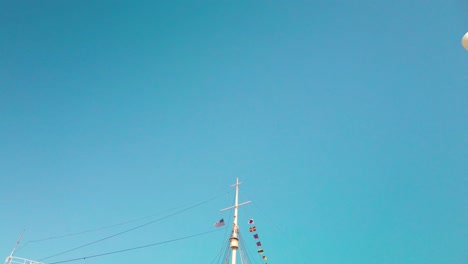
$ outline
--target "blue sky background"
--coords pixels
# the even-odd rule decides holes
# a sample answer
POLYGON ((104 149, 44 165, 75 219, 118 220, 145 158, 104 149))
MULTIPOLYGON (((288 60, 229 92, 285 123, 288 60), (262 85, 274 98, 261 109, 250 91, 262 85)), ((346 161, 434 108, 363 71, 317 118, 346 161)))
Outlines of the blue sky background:
MULTIPOLYGON (((230 223, 232 214, 218 212, 233 203, 233 193, 226 193, 237 176, 244 182, 240 199, 256 202, 241 209, 241 231, 252 253, 256 249, 246 221, 254 217, 269 263, 445 263, 468 263, 467 134, 468 52, 461 47, 461 38, 468 30, 468 2, 460 1, 230 1, 102 1, 0 1, 0 255, 7 257, 22 229, 27 228, 22 245, 28 241, 95 229, 149 216, 145 219, 81 235, 27 244, 16 255, 38 260, 127 229, 214 197, 211 201, 148 226, 44 261, 48 263, 153 243, 213 230, 213 223, 223 217, 230 223)), ((207 235, 150 248, 81 261, 74 263, 212 263, 225 238, 225 229, 207 235)), ((257 254, 251 253, 257 263, 262 263, 257 254)))

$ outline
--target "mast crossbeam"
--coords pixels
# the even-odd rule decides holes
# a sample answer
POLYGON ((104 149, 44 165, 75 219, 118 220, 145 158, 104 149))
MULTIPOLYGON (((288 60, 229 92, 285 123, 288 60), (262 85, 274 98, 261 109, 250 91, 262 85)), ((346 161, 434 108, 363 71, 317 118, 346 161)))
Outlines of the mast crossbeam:
POLYGON ((243 203, 236 205, 238 206, 233 206, 225 208, 219 211, 225 211, 230 209, 237 208, 243 205, 245 205, 251 203, 251 201, 248 201, 243 203))

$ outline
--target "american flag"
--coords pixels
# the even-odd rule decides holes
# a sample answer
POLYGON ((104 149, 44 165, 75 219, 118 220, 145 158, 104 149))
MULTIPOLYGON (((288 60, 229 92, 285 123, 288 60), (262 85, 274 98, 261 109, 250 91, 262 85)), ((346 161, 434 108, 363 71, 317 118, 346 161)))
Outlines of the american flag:
POLYGON ((224 226, 225 222, 224 224, 224 219, 222 219, 220 220, 214 224, 215 227, 219 227, 224 226))

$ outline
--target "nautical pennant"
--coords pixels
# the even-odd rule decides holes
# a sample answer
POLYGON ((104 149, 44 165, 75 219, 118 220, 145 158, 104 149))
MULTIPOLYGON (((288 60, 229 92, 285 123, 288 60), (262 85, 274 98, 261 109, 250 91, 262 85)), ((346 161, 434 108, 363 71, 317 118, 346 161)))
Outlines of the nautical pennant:
MULTIPOLYGON (((251 219, 247 222, 251 225, 252 225, 249 229, 250 232, 254 232, 257 231, 256 228, 256 226, 253 226, 255 220, 251 219)), ((260 254, 263 255, 262 258, 264 261, 267 261, 267 257, 264 255, 264 250, 260 248, 256 251, 260 254)), ((256 233, 254 234, 253 235, 254 239, 259 239, 259 235, 256 233)), ((263 246, 262 245, 261 241, 257 241, 256 244, 259 247, 263 246)), ((266 262, 264 263, 267 264, 266 262)))

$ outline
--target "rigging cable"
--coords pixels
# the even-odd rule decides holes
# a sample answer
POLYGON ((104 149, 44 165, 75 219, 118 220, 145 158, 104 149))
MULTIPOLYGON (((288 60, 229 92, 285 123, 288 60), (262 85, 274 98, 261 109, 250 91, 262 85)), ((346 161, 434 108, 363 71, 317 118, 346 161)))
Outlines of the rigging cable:
POLYGON ((229 264, 229 260, 231 257, 232 253, 228 245, 227 251, 224 258, 224 262, 222 263, 227 264, 229 264))
MULTIPOLYGON (((99 231, 115 227, 120 226, 139 221, 144 220, 151 218, 156 215, 160 214, 160 213, 157 213, 149 215, 143 217, 132 219, 118 223, 111 225, 104 226, 92 229, 90 229, 73 233, 68 233, 70 234, 51 236, 46 238, 31 240, 27 241, 27 243, 33 243, 40 242, 68 237, 73 236, 99 231)), ((173 208, 169 209, 162 212, 161 213, 166 212, 178 209, 184 206, 180 206, 173 208)))
POLYGON ((216 229, 214 230, 208 231, 201 233, 196 234, 178 238, 173 239, 155 243, 150 244, 136 247, 119 250, 115 251, 109 252, 93 255, 77 258, 59 261, 48 263, 46 264, 56 264, 70 262, 89 259, 90 258, 100 257, 103 256, 116 254, 124 252, 136 250, 144 248, 156 246, 169 243, 187 239, 196 237, 204 235, 215 232, 220 231, 220 229, 216 229))
POLYGON ((239 238, 241 242, 240 245, 241 249, 241 253, 243 251, 244 256, 247 260, 247 263, 252 263, 251 259, 252 260, 253 259, 255 263, 258 263, 257 258, 253 258, 249 257, 252 256, 251 251, 250 253, 249 247, 246 246, 246 242, 243 237, 240 231, 239 233, 239 238))
POLYGON ((227 239, 228 229, 227 227, 223 229, 225 229, 225 233, 223 237, 222 244, 221 248, 220 249, 215 257, 211 262, 210 264, 216 263, 215 262, 215 261, 219 260, 223 252, 226 248, 229 248, 229 240, 227 239))
MULTIPOLYGON (((21 247, 19 248, 24 248, 29 243, 34 243, 46 241, 51 240, 59 239, 67 237, 80 235, 99 231, 111 228, 128 224, 148 219, 166 212, 169 212, 183 207, 186 205, 182 205, 182 206, 173 207, 173 208, 156 213, 155 213, 145 216, 124 221, 115 224, 103 226, 92 229, 85 230, 77 232, 65 234, 63 235, 57 235, 44 238, 35 239, 33 240, 29 240, 21 247)), ((226 194, 233 191, 228 191, 230 192, 227 192, 217 196, 218 197, 224 194, 226 194)))
POLYGON ((121 222, 116 224, 98 227, 99 228, 90 229, 82 231, 60 235, 51 236, 46 238, 30 240, 28 241, 23 245, 19 247, 17 251, 18 251, 24 248, 30 243, 34 243, 64 238, 74 236, 90 233, 99 231, 107 229, 132 223, 148 219, 160 214, 167 212, 169 212, 183 207, 184 206, 179 206, 177 207, 162 211, 162 212, 149 215, 142 217, 121 222))
POLYGON ((173 216, 189 210, 209 202, 219 197, 220 196, 226 194, 224 193, 214 197, 196 204, 168 215, 159 218, 145 223, 129 229, 120 232, 100 239, 90 242, 85 244, 53 255, 41 259, 38 261, 41 261, 54 257, 73 251, 90 245, 95 244, 120 235, 136 230, 162 220, 173 216))
MULTIPOLYGON (((229 230, 226 225, 224 236, 223 235, 222 245, 218 253, 215 257, 210 264, 214 264, 216 260, 219 264, 219 261, 223 253, 223 251, 227 251, 229 249, 229 245, 230 243, 228 237, 228 232, 229 230)), ((231 209, 231 211, 230 218, 234 217, 233 216, 233 213, 231 209)))

